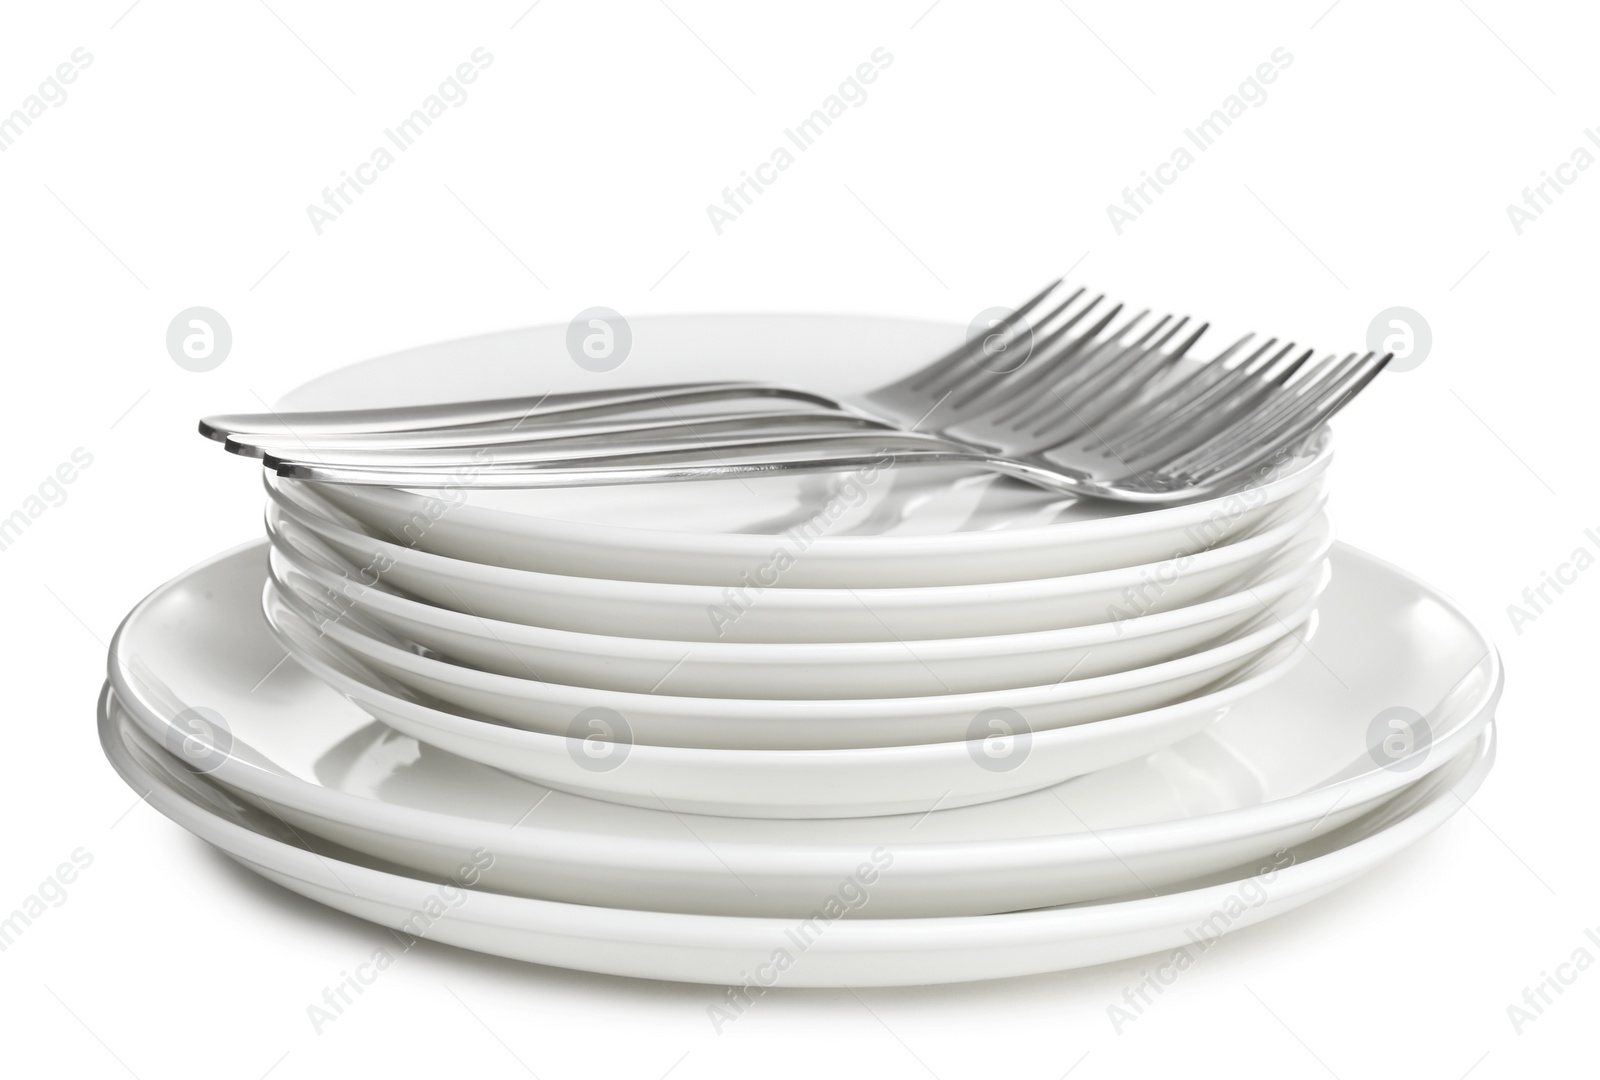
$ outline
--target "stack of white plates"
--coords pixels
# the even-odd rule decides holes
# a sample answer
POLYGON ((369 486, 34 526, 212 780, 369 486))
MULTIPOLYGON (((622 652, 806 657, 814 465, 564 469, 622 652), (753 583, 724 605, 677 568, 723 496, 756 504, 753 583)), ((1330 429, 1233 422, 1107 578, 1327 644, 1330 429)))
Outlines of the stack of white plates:
MULTIPOLYGON (((742 985, 906 984, 1027 974, 1142 954, 1244 926, 1321 894, 1426 834, 1476 789, 1491 761, 1500 665, 1484 633, 1425 585, 1334 540, 1324 508, 1327 447, 1271 464, 1238 494, 1148 511, 1075 502, 988 475, 916 469, 626 488, 508 491, 459 486, 428 491, 268 482, 267 539, 212 559, 156 591, 128 616, 113 645, 101 736, 115 767, 158 808, 251 868, 302 894, 414 935, 539 962, 609 973, 742 985)), ((764 376, 848 391, 847 371, 881 382, 934 353, 945 329, 915 323, 771 316, 637 321, 643 381, 720 378, 760 346, 764 376)), ((526 370, 529 355, 551 355, 552 331, 528 331, 369 362, 293 396, 294 407, 333 407, 447 374, 454 398, 569 387, 526 370)))

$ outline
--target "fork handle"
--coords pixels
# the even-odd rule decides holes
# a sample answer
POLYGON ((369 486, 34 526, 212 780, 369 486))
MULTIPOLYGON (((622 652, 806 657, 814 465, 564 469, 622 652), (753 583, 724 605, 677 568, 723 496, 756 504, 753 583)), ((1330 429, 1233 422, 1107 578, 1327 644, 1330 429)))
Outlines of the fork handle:
POLYGON ((418 431, 517 421, 537 423, 548 418, 558 421, 597 418, 677 405, 750 397, 780 397, 842 410, 844 405, 824 395, 775 384, 728 381, 678 384, 410 406, 343 410, 276 412, 215 415, 199 420, 199 432, 206 437, 244 447, 295 441, 297 434, 418 431))
MULTIPOLYGON (((843 433, 870 434, 891 437, 901 434, 889 424, 849 414, 813 411, 774 412, 770 411, 630 425, 614 423, 602 429, 565 434, 566 427, 552 427, 536 432, 521 432, 521 438, 491 441, 459 438, 444 446, 381 445, 369 448, 357 441, 340 444, 312 444, 263 448, 262 462, 271 469, 287 462, 361 466, 465 468, 490 464, 559 464, 564 460, 593 459, 680 450, 737 448, 771 439, 814 438, 843 433)), ((391 435, 379 435, 374 438, 398 438, 391 435)))
POLYGON ((907 466, 964 465, 997 472, 1058 493, 1084 497, 1109 497, 1090 477, 1072 470, 1049 468, 948 443, 930 436, 904 435, 890 439, 874 434, 770 440, 762 444, 741 443, 742 454, 718 455, 703 448, 677 451, 562 461, 553 466, 534 463, 493 463, 466 469, 362 465, 326 465, 310 462, 281 462, 276 467, 278 475, 294 479, 351 485, 423 488, 453 485, 488 488, 557 488, 726 479, 832 471, 907 466), (797 456, 773 457, 777 449, 797 456))
POLYGON ((432 460, 355 460, 343 457, 328 461, 309 459, 303 455, 269 456, 265 464, 282 476, 298 479, 326 479, 333 470, 349 470, 386 476, 428 476, 434 483, 471 484, 481 477, 519 477, 557 472, 575 474, 616 469, 678 465, 721 464, 782 459, 784 455, 825 457, 837 453, 890 452, 909 449, 972 450, 930 434, 894 431, 832 432, 804 429, 785 432, 746 431, 699 439, 680 433, 671 439, 644 446, 601 446, 588 452, 539 452, 536 448, 510 457, 479 454, 432 460))

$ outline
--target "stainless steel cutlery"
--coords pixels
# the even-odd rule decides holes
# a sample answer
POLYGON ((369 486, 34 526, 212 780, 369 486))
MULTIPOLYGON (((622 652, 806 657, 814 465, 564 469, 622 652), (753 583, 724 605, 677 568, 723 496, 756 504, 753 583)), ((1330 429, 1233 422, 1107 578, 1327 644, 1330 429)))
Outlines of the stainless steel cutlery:
POLYGON ((1202 363, 1189 358, 1206 325, 1190 330, 1188 318, 1122 316, 1123 307, 1054 282, 993 328, 1003 338, 1026 326, 1031 346, 1019 362, 990 351, 987 338, 974 338, 909 375, 847 400, 807 390, 759 383, 695 383, 390 409, 213 417, 201 422, 201 432, 289 477, 338 484, 427 487, 470 468, 475 486, 527 488, 614 485, 847 469, 872 465, 960 465, 986 469, 1071 495, 1154 505, 1212 496, 1315 432, 1377 376, 1391 358, 1372 353, 1325 357, 1270 339, 1247 353, 1248 335, 1202 363), (732 403, 743 407, 684 415, 679 409, 732 403))

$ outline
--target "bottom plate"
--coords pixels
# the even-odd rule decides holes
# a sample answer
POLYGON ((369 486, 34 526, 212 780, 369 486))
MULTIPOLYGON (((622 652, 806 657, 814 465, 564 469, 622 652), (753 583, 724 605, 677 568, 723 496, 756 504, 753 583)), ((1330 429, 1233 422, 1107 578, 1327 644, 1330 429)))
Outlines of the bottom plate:
MULTIPOLYGON (((101 701, 99 737, 118 773, 159 811, 258 874, 313 900, 398 931, 397 949, 427 939, 515 959, 592 972, 748 988, 913 985, 989 979, 1084 967, 1170 949, 1202 952, 1217 936, 1281 914, 1346 883, 1424 837, 1451 816, 1480 786, 1494 759, 1494 726, 1457 757, 1360 820, 1250 866, 1175 890, 1136 899, 995 915, 894 919, 843 919, 843 913, 869 904, 878 870, 844 879, 808 919, 780 919, 650 912, 534 900, 473 889, 489 868, 467 862, 454 882, 420 880, 334 846, 307 847, 286 825, 242 802, 160 749, 116 705, 108 689, 101 701)), ((730 1017, 743 995, 729 997, 730 1017)))

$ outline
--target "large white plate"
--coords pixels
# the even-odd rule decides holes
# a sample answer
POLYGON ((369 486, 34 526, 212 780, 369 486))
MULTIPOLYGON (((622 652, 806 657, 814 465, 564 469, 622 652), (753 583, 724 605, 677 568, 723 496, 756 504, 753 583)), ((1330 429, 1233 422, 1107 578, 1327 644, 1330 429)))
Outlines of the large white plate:
POLYGON ((520 691, 539 700, 547 683, 641 694, 767 699, 882 698, 982 692, 1040 685, 1063 677, 1088 678, 1166 662, 1217 645, 1266 613, 1292 617, 1316 594, 1319 565, 1333 543, 1331 522, 1321 514, 1255 578, 1240 581, 1236 592, 1174 610, 1063 629, 977 637, 829 643, 689 643, 632 636, 605 636, 529 626, 419 603, 376 586, 352 596, 345 586, 359 570, 292 525, 275 531, 270 567, 277 586, 303 599, 325 629, 375 635, 409 654, 425 650, 435 655, 366 654, 395 680, 443 701, 518 723, 520 691))
MULTIPOLYGON (((780 821, 693 816, 668 795, 644 810, 553 792, 399 735, 372 720, 291 660, 263 679, 277 658, 250 604, 261 577, 259 548, 248 548, 191 571, 130 613, 113 644, 111 680, 138 725, 177 751, 195 751, 205 723, 229 733, 199 763, 297 828, 429 873, 447 873, 482 844, 496 854, 496 889, 577 902, 707 912, 793 915, 806 909, 881 847, 893 855, 895 872, 877 881, 871 915, 940 914, 1018 909, 1112 895, 1222 869, 1339 826, 1445 762, 1482 732, 1500 690, 1499 664, 1480 633, 1425 587, 1357 554, 1339 555, 1341 586, 1328 595, 1328 632, 1315 641, 1322 664, 1308 659, 1276 682, 1241 697, 1218 723, 1180 744, 1047 790, 981 806, 951 810, 936 791, 905 817, 780 821), (1376 720, 1397 703, 1426 715, 1408 728, 1413 750, 1392 760, 1372 747, 1396 733, 1376 720)), ((917 767, 989 775, 983 763, 1024 771, 1069 729, 1006 745, 1015 757, 986 758, 979 743, 869 751, 732 753, 634 746, 609 775, 662 772, 661 754, 697 772, 702 788, 740 784, 754 759, 807 776, 826 766, 873 776, 917 767)), ((517 732, 555 745, 576 772, 582 743, 517 732)))
MULTIPOLYGON (((1155 561, 1198 550, 1258 526, 1275 504, 1314 482, 1332 456, 1322 439, 1305 452, 1262 467, 1241 493, 1153 511, 1063 498, 1024 484, 964 470, 914 468, 696 483, 534 491, 475 488, 468 472, 451 484, 424 491, 320 485, 327 498, 399 542, 452 557, 552 573, 737 587, 752 576, 775 576, 779 587, 882 587, 966 584, 1059 576, 1155 561)), ((303 386, 279 403, 288 409, 431 402, 683 380, 746 379, 788 382, 829 393, 848 393, 889 381, 945 352, 961 340, 962 328, 914 320, 807 315, 698 316, 635 318, 626 364, 601 376, 568 361, 564 327, 542 327, 440 344, 358 364, 303 386)))
POLYGON ((1234 872, 1126 901, 979 916, 898 919, 836 918, 853 906, 864 912, 878 903, 877 885, 893 879, 895 863, 864 885, 865 874, 840 879, 818 895, 804 918, 759 918, 652 912, 560 903, 494 893, 496 861, 485 867, 487 850, 441 879, 419 879, 331 846, 310 850, 294 832, 172 760, 102 699, 101 742, 114 767, 153 807, 256 873, 323 904, 401 931, 403 944, 421 938, 511 958, 593 972, 748 988, 901 985, 981 980, 1089 966, 1165 950, 1182 949, 1191 963, 1216 937, 1281 914, 1344 884, 1415 843, 1443 823, 1476 791, 1494 760, 1493 726, 1455 759, 1357 823, 1318 835, 1234 872))
POLYGON ((1300 533, 1325 502, 1325 477, 1284 501, 1254 529, 1195 554, 1164 557, 1158 562, 1061 577, 953 586, 839 589, 781 587, 775 576, 755 577, 735 588, 548 574, 449 558, 376 536, 305 484, 289 488, 268 481, 268 529, 298 525, 324 542, 357 569, 342 589, 355 597, 366 587, 382 582, 437 606, 490 618, 582 633, 677 640, 762 643, 801 642, 889 641, 1035 632, 1104 621, 1112 611, 1159 613, 1216 596, 1257 571, 1300 533))

